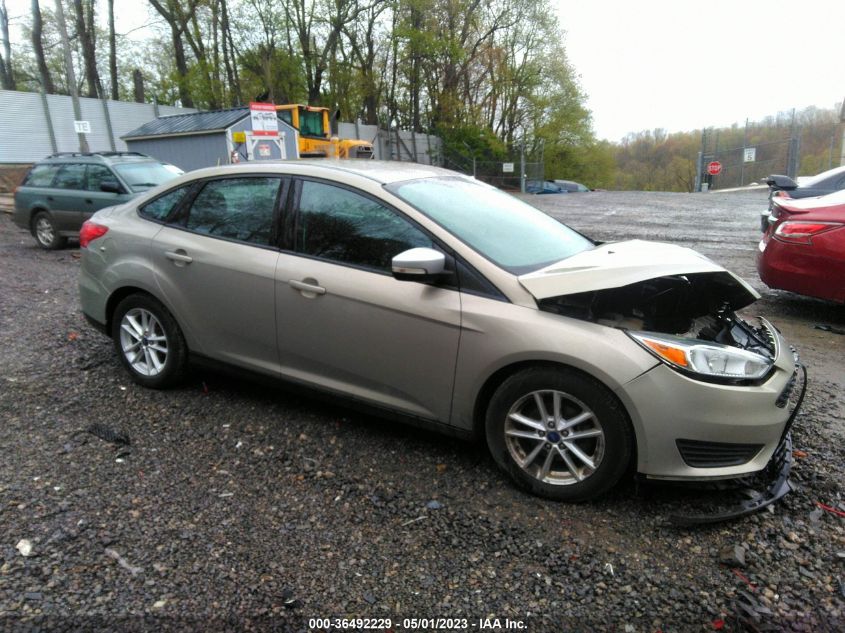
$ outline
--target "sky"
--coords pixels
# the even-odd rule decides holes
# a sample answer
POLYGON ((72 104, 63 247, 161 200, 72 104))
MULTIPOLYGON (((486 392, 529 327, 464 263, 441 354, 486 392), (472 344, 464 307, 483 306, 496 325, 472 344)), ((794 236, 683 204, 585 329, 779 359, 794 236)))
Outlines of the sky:
POLYGON ((579 76, 593 114, 593 125, 598 137, 617 142, 629 132, 660 128, 673 132, 739 123, 813 105, 830 109, 845 98, 845 0, 697 0, 641 0, 637 2, 602 0, 552 0, 557 5, 560 24, 567 31, 564 41, 570 61, 579 76))
MULTIPOLYGON (((673 132, 752 121, 783 111, 810 106, 829 108, 845 99, 845 0, 641 0, 634 2, 619 0, 549 0, 556 6, 569 59, 580 79, 597 137, 617 142, 630 132, 661 128, 673 132)), ((141 38, 147 32, 141 28, 150 18, 144 0, 116 0, 117 31, 141 38)), ((30 14, 30 0, 5 0, 12 18, 30 14)), ((20 44, 22 36, 13 29, 13 40, 20 44)), ((105 21, 105 2, 101 2, 101 19, 105 21)), ((55 0, 40 0, 52 8, 55 0)))

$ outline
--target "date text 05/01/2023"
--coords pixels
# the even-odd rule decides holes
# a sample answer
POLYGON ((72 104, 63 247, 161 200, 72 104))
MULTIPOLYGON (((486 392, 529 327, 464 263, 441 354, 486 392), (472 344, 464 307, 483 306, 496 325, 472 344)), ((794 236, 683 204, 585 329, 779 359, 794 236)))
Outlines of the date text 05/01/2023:
MULTIPOLYGON (((509 618, 440 618, 404 618, 401 622, 401 628, 408 630, 451 630, 455 631, 478 630, 526 630, 526 624, 521 620, 513 620, 509 618)), ((318 630, 398 630, 400 626, 400 621, 394 621, 390 618, 309 618, 309 629, 318 630)))

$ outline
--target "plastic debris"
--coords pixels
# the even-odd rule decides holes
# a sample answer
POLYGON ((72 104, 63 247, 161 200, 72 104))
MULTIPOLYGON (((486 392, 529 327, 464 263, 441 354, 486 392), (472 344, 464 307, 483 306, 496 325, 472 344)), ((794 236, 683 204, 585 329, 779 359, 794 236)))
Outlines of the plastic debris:
POLYGON ((127 433, 122 430, 116 430, 102 423, 93 423, 86 428, 86 432, 91 434, 105 441, 121 445, 130 445, 130 439, 127 433))
POLYGON ((817 506, 823 510, 841 517, 845 517, 845 512, 836 508, 827 505, 817 501, 817 506))
POLYGON ((120 567, 125 569, 135 576, 143 572, 143 568, 131 565, 125 558, 112 548, 105 548, 105 554, 116 561, 120 567))
POLYGON ((33 547, 31 541, 27 539, 22 539, 17 543, 16 548, 22 556, 27 557, 31 556, 33 551, 33 547))

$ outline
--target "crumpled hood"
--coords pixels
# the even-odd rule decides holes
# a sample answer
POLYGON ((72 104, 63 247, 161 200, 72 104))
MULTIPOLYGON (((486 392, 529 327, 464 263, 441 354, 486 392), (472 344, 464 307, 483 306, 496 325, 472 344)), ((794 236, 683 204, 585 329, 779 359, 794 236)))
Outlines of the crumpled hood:
POLYGON ((537 300, 566 295, 620 287, 661 277, 701 273, 728 273, 748 295, 746 305, 761 297, 748 283, 701 254, 691 249, 665 243, 637 240, 603 244, 531 273, 519 276, 518 280, 537 300))

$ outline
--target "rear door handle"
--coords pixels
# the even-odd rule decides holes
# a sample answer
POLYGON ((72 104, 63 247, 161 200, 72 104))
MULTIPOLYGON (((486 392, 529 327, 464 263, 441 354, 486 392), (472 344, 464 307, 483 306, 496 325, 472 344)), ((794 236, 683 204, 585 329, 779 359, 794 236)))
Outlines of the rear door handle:
POLYGON ((89 204, 93 204, 93 200, 91 199, 85 199, 85 202, 89 204))
POLYGON ((189 256, 181 249, 177 251, 165 251, 165 256, 172 261, 177 262, 188 264, 194 260, 189 256))
POLYGON ((318 285, 317 284, 316 280, 309 280, 305 281, 291 280, 287 281, 291 287, 300 291, 306 296, 309 294, 316 295, 322 295, 326 294, 326 289, 318 285), (315 283, 307 283, 312 281, 315 283))

